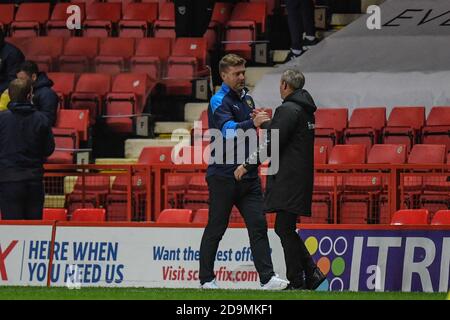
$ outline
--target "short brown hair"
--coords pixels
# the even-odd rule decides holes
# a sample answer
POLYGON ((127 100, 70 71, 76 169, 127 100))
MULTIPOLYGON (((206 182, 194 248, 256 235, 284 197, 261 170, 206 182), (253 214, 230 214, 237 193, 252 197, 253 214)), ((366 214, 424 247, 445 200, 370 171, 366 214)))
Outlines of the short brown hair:
POLYGON ((11 102, 22 103, 29 102, 29 101, 28 97, 31 92, 31 83, 32 82, 19 79, 14 79, 9 85, 8 92, 11 102))
POLYGON ((219 65, 219 71, 220 73, 224 72, 230 67, 240 66, 243 65, 245 66, 246 62, 247 61, 243 58, 235 54, 227 54, 220 60, 219 65))

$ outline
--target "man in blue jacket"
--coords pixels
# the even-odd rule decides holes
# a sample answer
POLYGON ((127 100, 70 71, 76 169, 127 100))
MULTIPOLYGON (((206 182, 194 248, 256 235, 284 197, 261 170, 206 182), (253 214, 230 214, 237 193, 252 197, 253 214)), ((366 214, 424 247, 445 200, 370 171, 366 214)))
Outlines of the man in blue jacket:
MULTIPOLYGON (((254 103, 245 86, 245 59, 233 54, 228 54, 220 60, 219 69, 223 82, 221 89, 212 97, 208 110, 208 116, 209 128, 219 132, 211 146, 211 159, 206 178, 209 191, 209 213, 208 222, 202 238, 200 250, 200 270, 199 275, 201 287, 205 289, 218 289, 214 272, 214 262, 220 241, 227 228, 231 211, 234 205, 238 208, 246 223, 250 240, 250 244, 256 269, 259 275, 262 289, 281 290, 287 287, 288 282, 275 275, 273 268, 267 232, 267 224, 263 210, 263 201, 260 181, 256 171, 250 173, 240 181, 235 181, 234 172, 240 162, 238 162, 240 145, 243 141, 239 136, 240 132, 254 131, 263 123, 270 120, 266 112, 254 113, 254 103), (222 143, 223 148, 217 148, 213 147, 217 142, 222 143), (231 145, 231 149, 224 146, 231 145)), ((244 139, 244 156, 248 158, 249 148, 244 139)))
POLYGON ((58 96, 52 88, 54 82, 48 78, 45 72, 39 72, 38 66, 32 61, 24 61, 19 67, 17 78, 28 81, 31 81, 33 91, 32 102, 38 110, 45 114, 49 120, 50 125, 54 127, 56 120, 59 101, 58 96))
POLYGON ((54 138, 46 116, 40 112, 30 103, 31 91, 31 83, 16 78, 9 84, 9 93, 11 100, 6 111, 0 112, 0 207, 3 220, 42 220, 42 215, 44 200, 43 176, 44 172, 43 165, 47 157, 53 153, 55 146, 54 138))
POLYGON ((0 28, 0 95, 8 88, 10 81, 16 78, 16 74, 20 64, 25 60, 23 53, 17 48, 9 43, 5 42, 4 37, 4 33, 0 28))

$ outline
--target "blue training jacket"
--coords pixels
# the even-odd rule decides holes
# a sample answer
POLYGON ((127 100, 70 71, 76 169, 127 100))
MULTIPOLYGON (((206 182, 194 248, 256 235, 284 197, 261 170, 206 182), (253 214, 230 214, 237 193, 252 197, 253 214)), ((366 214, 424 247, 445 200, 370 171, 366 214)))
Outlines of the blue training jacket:
MULTIPOLYGON (((253 99, 248 93, 248 89, 244 88, 240 95, 234 91, 227 85, 223 83, 220 89, 211 99, 208 109, 208 120, 210 129, 217 129, 221 131, 224 145, 225 147, 226 140, 233 139, 234 149, 234 164, 225 164, 227 148, 223 147, 222 159, 224 160, 223 164, 218 164, 214 163, 209 165, 207 171, 207 176, 217 175, 234 178, 234 172, 238 165, 244 162, 238 162, 236 157, 238 146, 238 140, 236 136, 236 130, 241 129, 244 131, 256 129, 251 118, 255 105, 253 99)), ((243 178, 246 179, 257 178, 257 169, 247 173, 243 178)), ((245 159, 249 156, 250 152, 247 143, 245 146, 245 159)), ((220 158, 221 155, 216 155, 213 149, 210 156, 220 158)))

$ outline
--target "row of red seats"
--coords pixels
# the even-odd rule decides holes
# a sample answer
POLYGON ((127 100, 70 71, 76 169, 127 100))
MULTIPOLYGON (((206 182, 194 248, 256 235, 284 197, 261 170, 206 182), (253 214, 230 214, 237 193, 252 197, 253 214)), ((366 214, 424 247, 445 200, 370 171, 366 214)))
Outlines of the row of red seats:
POLYGON ((136 73, 147 73, 151 79, 159 80, 163 78, 167 78, 168 94, 172 95, 181 94, 189 95, 191 91, 179 92, 175 89, 181 85, 178 80, 175 85, 173 79, 182 79, 184 86, 187 81, 187 88, 191 89, 190 79, 210 74, 207 69, 208 61, 208 53, 205 40, 200 38, 181 38, 174 41, 167 38, 149 38, 137 40, 129 38, 72 38, 66 39, 59 37, 40 37, 38 38, 8 38, 7 40, 21 49, 28 60, 36 61, 41 71, 47 72, 57 70, 61 72, 83 73, 88 72, 105 73, 113 75, 129 71, 136 73))
POLYGON ((427 224, 436 225, 450 225, 450 210, 440 210, 435 213, 432 218, 428 210, 424 209, 405 209, 395 212, 391 221, 391 225, 429 225, 427 224))
POLYGON ((401 107, 397 106, 392 109, 386 122, 386 107, 360 108, 354 109, 348 122, 348 108, 319 108, 315 114, 316 120, 315 126, 316 144, 330 146, 342 143, 349 144, 363 144, 367 146, 367 151, 369 151, 371 146, 378 143, 397 144, 404 144, 409 152, 414 144, 418 143, 435 144, 445 144, 450 151, 450 137, 448 134, 450 127, 450 106, 436 106, 432 108, 427 118, 425 116, 425 107, 421 106, 413 107, 401 107))
MULTIPOLYGON (((161 2, 159 6, 155 3, 132 3, 125 4, 117 3, 91 3, 85 11, 85 4, 79 4, 82 20, 83 35, 90 37, 107 37, 117 34, 121 37, 147 37, 152 29, 154 37, 166 37, 175 38, 175 20, 173 3, 167 2, 161 2), (125 9, 122 16, 122 5, 125 9)), ((231 4, 225 3, 216 3, 208 30, 205 36, 210 49, 214 48, 218 40, 221 40, 222 28, 225 27, 225 51, 239 53, 251 60, 251 48, 249 44, 256 40, 259 34, 265 32, 265 22, 267 14, 267 2, 254 1, 249 3, 239 3, 233 8, 231 4)), ((20 6, 14 18, 14 5, 1 5, 0 10, 0 22, 4 28, 10 25, 10 34, 14 37, 28 37, 42 35, 70 36, 75 34, 74 30, 67 29, 66 22, 68 18, 67 8, 71 3, 58 3, 50 16, 50 3, 25 3, 20 6)))

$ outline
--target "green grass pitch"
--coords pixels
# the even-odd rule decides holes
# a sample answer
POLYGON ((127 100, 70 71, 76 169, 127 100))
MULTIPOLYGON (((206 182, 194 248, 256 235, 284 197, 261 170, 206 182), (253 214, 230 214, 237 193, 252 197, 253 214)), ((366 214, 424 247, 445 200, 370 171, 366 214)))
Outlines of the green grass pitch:
POLYGON ((155 289, 133 288, 83 288, 79 289, 55 288, 27 287, 0 287, 0 300, 30 300, 89 300, 93 299, 110 300, 220 300, 444 300, 448 297, 446 293, 415 293, 393 292, 336 292, 302 291, 268 291, 246 290, 211 290, 189 289, 155 289))

